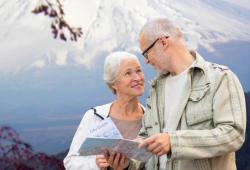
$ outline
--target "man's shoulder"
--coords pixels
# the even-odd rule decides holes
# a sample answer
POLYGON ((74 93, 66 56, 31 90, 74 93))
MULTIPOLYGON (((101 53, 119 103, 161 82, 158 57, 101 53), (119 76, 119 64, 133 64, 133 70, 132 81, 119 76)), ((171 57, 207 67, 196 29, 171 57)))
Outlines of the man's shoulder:
POLYGON ((230 70, 227 66, 211 62, 206 60, 200 55, 196 52, 195 54, 196 58, 196 61, 194 65, 202 69, 208 70, 212 71, 211 70, 222 72, 223 72, 227 70, 230 70))
POLYGON ((211 80, 216 81, 220 80, 224 77, 226 76, 227 77, 234 77, 234 78, 238 76, 234 75, 236 74, 232 72, 228 66, 222 65, 215 63, 209 63, 209 67, 208 74, 211 80))
POLYGON ((222 65, 215 63, 209 63, 209 67, 212 69, 220 71, 224 72, 222 71, 225 71, 230 70, 228 66, 222 65))
POLYGON ((217 70, 217 69, 221 71, 229 70, 228 66, 223 65, 215 63, 210 63, 210 67, 213 69, 217 70))
POLYGON ((232 72, 228 66, 223 65, 215 63, 212 63, 208 62, 208 73, 211 77, 213 74, 215 77, 219 76, 219 77, 224 75, 227 74, 231 74, 232 72))

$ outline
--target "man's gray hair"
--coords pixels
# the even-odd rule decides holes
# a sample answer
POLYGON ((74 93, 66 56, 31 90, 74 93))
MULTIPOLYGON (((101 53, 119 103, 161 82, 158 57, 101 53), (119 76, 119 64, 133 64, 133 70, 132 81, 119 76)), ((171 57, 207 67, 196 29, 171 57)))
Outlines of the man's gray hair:
POLYGON ((143 27, 141 30, 140 34, 140 38, 143 37, 146 41, 151 42, 153 41, 161 36, 169 36, 175 38, 181 38, 182 36, 182 34, 179 28, 175 25, 169 20, 165 18, 158 18, 147 22, 143 27))
POLYGON ((115 82, 117 74, 119 70, 119 66, 120 66, 122 61, 126 60, 133 59, 137 60, 139 64, 141 64, 140 63, 137 56, 133 54, 123 51, 116 51, 118 52, 113 52, 106 57, 104 64, 104 73, 103 77, 105 82, 112 91, 115 95, 116 94, 115 90, 112 88, 112 84, 115 82))

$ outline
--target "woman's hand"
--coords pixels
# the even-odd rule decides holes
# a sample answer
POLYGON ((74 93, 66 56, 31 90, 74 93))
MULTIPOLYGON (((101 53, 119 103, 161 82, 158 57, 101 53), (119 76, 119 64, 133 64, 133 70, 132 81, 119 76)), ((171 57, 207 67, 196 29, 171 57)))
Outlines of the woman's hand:
POLYGON ((97 166, 101 169, 99 170, 105 170, 109 165, 109 164, 106 159, 104 155, 96 155, 96 162, 97 166))
POLYGON ((122 170, 128 167, 129 165, 129 159, 124 155, 120 153, 112 151, 108 151, 105 155, 105 157, 110 167, 111 166, 113 169, 118 170, 122 170))

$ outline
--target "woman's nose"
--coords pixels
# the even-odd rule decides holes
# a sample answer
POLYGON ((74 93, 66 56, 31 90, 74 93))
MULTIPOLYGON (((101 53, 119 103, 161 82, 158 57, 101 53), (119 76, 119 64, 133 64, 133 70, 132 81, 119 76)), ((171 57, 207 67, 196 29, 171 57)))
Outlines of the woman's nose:
POLYGON ((141 75, 137 73, 133 74, 133 79, 136 80, 140 80, 141 79, 141 75))

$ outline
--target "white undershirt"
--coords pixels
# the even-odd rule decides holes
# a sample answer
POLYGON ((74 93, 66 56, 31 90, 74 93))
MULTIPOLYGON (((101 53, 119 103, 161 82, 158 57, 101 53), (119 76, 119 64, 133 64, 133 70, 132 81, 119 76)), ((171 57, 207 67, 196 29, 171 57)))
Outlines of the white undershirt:
MULTIPOLYGON (((189 69, 193 64, 181 73, 175 76, 170 75, 166 78, 165 91, 165 106, 164 111, 165 109, 164 120, 164 127, 163 131, 165 132, 172 131, 176 130, 174 126, 173 126, 176 121, 176 115, 180 108, 180 105, 182 101, 184 95, 185 97, 188 92, 189 88, 189 84, 188 71, 189 69)), ((160 158, 160 169, 165 169, 166 162, 163 162, 164 160, 162 155, 160 158)))
POLYGON ((165 90, 165 104, 164 124, 165 126, 163 131, 171 131, 175 130, 173 126, 173 124, 176 120, 176 115, 179 110, 179 106, 181 102, 183 97, 188 91, 189 86, 188 77, 188 69, 179 74, 175 76, 173 76, 169 75, 166 79, 165 90))

